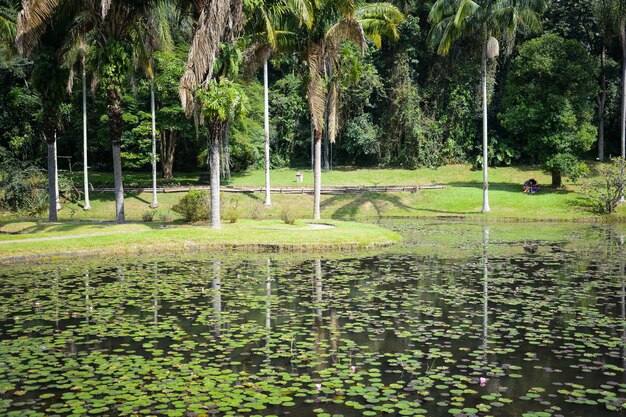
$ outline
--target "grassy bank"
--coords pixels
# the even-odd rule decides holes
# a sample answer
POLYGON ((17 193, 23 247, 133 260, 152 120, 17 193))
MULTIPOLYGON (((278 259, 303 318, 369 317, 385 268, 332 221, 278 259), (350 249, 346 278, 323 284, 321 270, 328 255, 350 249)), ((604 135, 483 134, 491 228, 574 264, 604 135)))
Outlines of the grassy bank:
POLYGON ((390 245, 400 240, 399 234, 374 225, 333 221, 323 222, 329 226, 320 230, 305 221, 298 221, 293 226, 274 220, 259 221, 243 220, 234 224, 225 224, 222 230, 214 230, 202 225, 163 225, 155 223, 142 223, 121 225, 111 224, 87 224, 75 222, 55 223, 14 222, 5 224, 0 227, 0 260, 6 260, 22 257, 42 256, 51 257, 64 255, 134 253, 192 249, 272 251, 300 251, 349 250, 390 245))
MULTIPOLYGON (((480 213, 482 202, 482 173, 466 165, 452 165, 433 169, 404 170, 396 169, 337 169, 329 173, 323 173, 322 185, 417 185, 444 184, 444 188, 440 190, 423 190, 416 194, 408 193, 366 193, 346 195, 322 196, 322 217, 329 219, 353 220, 381 217, 443 217, 527 221, 626 221, 626 206, 619 207, 616 214, 609 216, 599 216, 583 202, 579 193, 580 185, 566 181, 564 189, 556 190, 546 186, 536 195, 527 195, 521 192, 521 185, 527 178, 534 178, 542 185, 549 184, 551 178, 537 167, 522 166, 490 169, 490 201, 492 212, 486 216, 480 213)), ((263 215, 270 218, 279 218, 281 213, 286 207, 300 218, 310 218, 312 214, 313 200, 311 195, 288 195, 274 194, 272 198, 273 206, 267 210, 258 208, 263 204, 263 194, 258 193, 242 195, 225 194, 223 200, 237 203, 243 217, 250 217, 254 212, 263 211, 263 215)), ((79 204, 67 204, 59 214, 61 220, 110 220, 114 218, 114 198, 112 193, 91 193, 92 211, 84 212, 79 204)), ((149 210, 151 195, 147 193, 136 194, 126 193, 126 215, 129 220, 140 221, 143 213, 149 210)), ((263 171, 251 171, 235 175, 228 185, 239 186, 263 186, 263 171)), ((272 170, 272 187, 296 186, 294 169, 272 170)), ((166 193, 158 195, 160 206, 155 217, 164 214, 175 216, 169 209, 182 197, 183 193, 166 193)), ((193 185, 198 183, 199 174, 182 174, 168 183, 193 185)), ((126 174, 127 184, 132 185, 149 184, 149 174, 126 174)), ((111 186, 111 174, 94 174, 91 180, 111 186)), ((312 176, 310 171, 304 171, 304 186, 312 186, 312 176)), ((83 180, 77 177, 77 184, 83 180)))

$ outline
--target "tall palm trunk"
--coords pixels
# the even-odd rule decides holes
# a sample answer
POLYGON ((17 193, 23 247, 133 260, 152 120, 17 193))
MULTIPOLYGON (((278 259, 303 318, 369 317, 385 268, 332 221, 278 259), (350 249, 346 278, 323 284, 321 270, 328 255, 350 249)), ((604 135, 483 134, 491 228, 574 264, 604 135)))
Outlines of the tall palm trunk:
POLYGON ((488 120, 487 107, 488 103, 487 96, 487 43, 485 42, 483 46, 482 59, 482 95, 483 117, 483 200, 482 213, 486 213, 490 212, 490 208, 488 198, 488 120))
POLYGON ((315 130, 313 125, 313 121, 311 119, 311 166, 314 171, 315 161, 315 130))
POLYGON ((265 154, 265 206, 271 206, 270 179, 270 143, 269 120, 269 110, 268 87, 268 61, 267 57, 264 61, 264 138, 265 142, 264 146, 265 154))
POLYGON ((154 77, 153 75, 150 83, 151 97, 151 105, 152 127, 152 181, 153 185, 152 190, 152 202, 150 206, 152 208, 158 208, 157 191, 157 169, 156 146, 156 115, 155 104, 154 77))
POLYGON ((209 136, 208 140, 210 164, 210 177, 211 199, 211 213, 210 226, 214 229, 221 229, 220 198, 220 178, 221 174, 220 165, 220 151, 223 134, 227 123, 215 117, 212 121, 209 131, 209 136))
POLYGON ((607 97, 606 84, 606 49, 603 45, 600 58, 600 92, 598 98, 598 118, 599 122, 598 129, 598 159, 603 162, 604 158, 605 126, 605 110, 607 97))
MULTIPOLYGON (((622 123, 620 127, 622 136, 621 139, 621 154, 622 158, 626 158, 626 17, 623 17, 620 23, 619 39, 622 46, 622 123)), ((624 193, 620 199, 620 203, 624 203, 624 193)), ((625 175, 623 171, 621 175, 625 175)))
POLYGON ((116 83, 111 81, 107 90, 107 98, 108 102, 107 111, 109 119, 109 132, 112 143, 112 148, 114 175, 115 193, 116 223, 125 223, 124 204, 124 194, 122 178, 121 150, 122 130, 123 123, 122 118, 123 112, 121 106, 121 87, 116 83))
POLYGON ((626 159, 626 18, 623 18, 620 25, 620 39, 622 50, 623 59, 622 66, 622 102, 621 133, 621 157, 626 159))
POLYGON ((55 196, 55 203, 56 209, 57 211, 61 210, 60 197, 59 192, 58 169, 58 160, 57 143, 56 132, 55 130, 54 137, 55 137, 54 144, 54 157, 55 165, 54 174, 54 178, 55 186, 54 184, 55 196))
POLYGON ((47 141, 47 147, 48 153, 47 157, 48 179, 49 201, 49 215, 48 220, 51 222, 55 222, 58 220, 57 213, 57 201, 56 197, 58 189, 56 179, 57 164, 56 157, 55 142, 47 141))
POLYGON ((320 205, 321 197, 321 152, 322 132, 315 130, 314 133, 314 219, 317 220, 321 219, 320 205))
POLYGON ((90 210, 89 188, 88 169, 87 142, 87 94, 86 75, 84 59, 83 60, 82 80, 83 122, 83 166, 84 188, 84 203, 83 210, 90 210))

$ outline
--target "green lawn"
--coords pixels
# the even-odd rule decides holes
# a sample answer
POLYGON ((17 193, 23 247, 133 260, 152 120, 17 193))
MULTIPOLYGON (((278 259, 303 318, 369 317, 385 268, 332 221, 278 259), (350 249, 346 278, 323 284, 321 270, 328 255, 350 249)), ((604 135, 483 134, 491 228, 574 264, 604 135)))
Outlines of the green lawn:
POLYGON ((21 256, 77 254, 84 251, 102 254, 168 251, 201 248, 228 250, 229 249, 299 251, 330 250, 345 249, 350 250, 388 245, 398 242, 400 238, 398 234, 375 225, 349 222, 325 221, 330 227, 323 229, 312 229, 308 222, 300 221, 293 225, 288 225, 276 220, 257 221, 253 220, 243 220, 234 224, 225 224, 221 230, 214 230, 205 225, 195 225, 191 226, 170 224, 165 227, 155 223, 142 223, 121 225, 109 224, 89 224, 74 222, 48 224, 26 223, 9 223, 0 226, 0 245, 0 260, 21 256), (7 232, 20 234, 6 234, 7 232))
MULTIPOLYGON (((443 184, 446 188, 439 190, 423 190, 416 194, 408 193, 368 193, 322 197, 322 217, 336 219, 358 219, 383 217, 462 217, 470 219, 512 219, 522 221, 548 220, 553 221, 622 221, 626 219, 626 206, 619 207, 618 212, 611 216, 599 216, 584 205, 578 192, 580 186, 566 181, 564 190, 554 190, 546 186, 536 195, 527 195, 521 192, 521 185, 525 179, 534 178, 542 185, 549 184, 551 178, 537 167, 511 167, 490 169, 490 203, 492 212, 486 216, 480 213, 482 202, 482 173, 468 165, 450 165, 434 169, 403 170, 399 169, 336 169, 329 173, 323 173, 322 185, 414 185, 443 184)), ((61 220, 110 220, 114 218, 113 193, 92 193, 92 211, 84 212, 79 205, 68 204, 59 214, 61 220)), ((298 218, 311 218, 313 202, 311 195, 288 195, 274 194, 272 198, 273 206, 264 212, 266 217, 279 218, 282 210, 287 206, 297 213, 298 218)), ((141 220, 142 213, 148 211, 151 198, 150 193, 136 194, 127 193, 125 210, 128 220, 141 220)), ((262 204, 263 195, 259 193, 240 195, 226 193, 223 200, 237 200, 243 217, 248 217, 262 204)), ((263 186, 263 171, 258 170, 235 175, 229 184, 236 186, 263 186)), ((295 186, 296 169, 278 169, 272 171, 272 185, 277 187, 284 186, 295 186)), ((182 197, 182 193, 158 194, 160 207, 156 213, 171 213, 170 208, 182 197)), ((174 182, 190 184, 199 179, 199 174, 184 174, 175 178, 174 182)), ((149 184, 149 174, 131 174, 126 176, 138 184, 145 179, 149 184)), ((312 172, 303 170, 305 186, 312 186, 312 172)))
MULTIPOLYGON (((323 185, 392 185, 467 184, 482 183, 482 170, 473 170, 470 165, 458 164, 460 165, 449 165, 435 169, 423 168, 414 170, 400 169, 354 168, 336 168, 329 172, 323 172, 323 185)), ((533 176, 542 184, 549 183, 551 177, 535 167, 506 167, 490 169, 490 181, 495 184, 502 183, 512 183, 521 185, 524 180, 533 176)), ((303 186, 313 186, 313 176, 310 168, 281 168, 271 170, 271 186, 276 187, 299 186, 296 180, 296 172, 301 171, 303 175, 303 186)), ((231 180, 223 185, 242 186, 265 186, 264 170, 251 170, 241 173, 234 173, 231 180)), ((190 173, 175 173, 173 180, 158 179, 159 186, 170 185, 209 185, 206 181, 201 183, 200 178, 206 179, 207 175, 203 172, 192 172, 190 173)), ((124 172, 124 184, 128 187, 151 187, 152 180, 151 173, 124 172)), ((89 178, 91 184, 95 187, 104 186, 113 187, 113 174, 109 172, 92 172, 89 178)), ((83 180, 82 172, 76 172, 73 177, 76 184, 82 186, 83 180)))

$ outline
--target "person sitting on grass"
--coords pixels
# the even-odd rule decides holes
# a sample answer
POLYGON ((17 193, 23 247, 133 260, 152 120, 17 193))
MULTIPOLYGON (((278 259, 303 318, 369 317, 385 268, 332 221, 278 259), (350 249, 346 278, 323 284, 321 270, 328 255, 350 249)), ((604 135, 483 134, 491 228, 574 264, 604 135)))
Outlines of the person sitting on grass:
POLYGON ((537 181, 534 179, 529 179, 524 182, 523 187, 523 192, 529 194, 534 194, 539 191, 540 187, 538 185, 537 181))

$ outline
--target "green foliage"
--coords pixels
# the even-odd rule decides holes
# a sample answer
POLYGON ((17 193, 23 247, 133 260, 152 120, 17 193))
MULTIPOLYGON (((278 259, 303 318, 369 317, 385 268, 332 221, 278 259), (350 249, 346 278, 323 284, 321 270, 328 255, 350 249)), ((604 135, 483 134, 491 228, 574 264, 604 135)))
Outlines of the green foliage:
POLYGON ((0 155, 0 209, 9 211, 25 213, 29 215, 37 215, 45 212, 47 208, 47 179, 43 172, 37 167, 28 161, 20 161, 7 156, 0 155))
MULTIPOLYGON (((126 128, 122 136, 122 160, 125 168, 132 169, 138 169, 150 166, 152 159, 151 148, 152 150, 152 123, 151 114, 143 111, 138 111, 134 112, 125 112, 122 117, 126 128)), ((134 100, 129 97, 124 98, 133 100, 133 105, 131 108, 135 107, 134 100)))
POLYGON ((303 93, 304 89, 303 78, 293 73, 288 73, 271 86, 269 94, 270 107, 272 155, 282 155, 281 159, 274 159, 273 167, 288 165, 294 162, 303 162, 307 158, 297 158, 308 150, 307 141, 311 139, 309 133, 310 125, 307 116, 307 104, 303 93))
POLYGON ((626 161, 621 158, 613 158, 610 164, 604 164, 598 168, 599 180, 587 180, 584 184, 582 192, 586 201, 600 213, 609 214, 614 212, 623 196, 626 189, 626 161))
POLYGON ((282 205, 282 207, 280 213, 280 218, 285 224, 292 225, 294 224, 297 218, 297 211, 293 204, 289 203, 282 205))
POLYGON ((596 128, 592 125, 593 117, 593 97, 596 91, 595 79, 596 65, 580 42, 565 39, 553 34, 548 34, 527 42, 520 47, 520 54, 515 60, 506 88, 505 110, 500 116, 501 123, 524 148, 525 152, 544 164, 548 171, 575 177, 580 174, 578 167, 577 156, 590 149, 595 140, 596 128))
POLYGON ((243 85, 242 89, 248 99, 247 111, 245 116, 233 121, 229 129, 229 142, 231 150, 230 156, 231 160, 231 170, 234 172, 240 172, 252 167, 259 168, 263 160, 263 144, 264 140, 263 125, 263 87, 257 82, 253 82, 248 84, 243 85))
POLYGON ((222 215, 222 218, 232 223, 236 223, 240 219, 242 215, 242 210, 239 199, 233 196, 223 200, 223 207, 221 211, 222 215))
POLYGON ((210 217, 210 193, 196 190, 193 190, 188 192, 185 196, 181 198, 179 202, 172 207, 172 211, 173 211, 181 215, 186 222, 194 222, 204 220, 208 220, 210 217))
POLYGON ((241 120, 249 110, 249 103, 248 98, 241 85, 234 82, 226 78, 222 78, 218 81, 213 79, 208 82, 206 88, 202 88, 197 91, 196 96, 200 102, 202 114, 206 120, 210 120, 214 118, 224 121, 232 121, 236 119, 241 120))
POLYGON ((349 156, 348 162, 354 163, 372 163, 376 161, 380 153, 380 129, 372 122, 372 117, 370 113, 364 113, 354 118, 350 119, 344 129, 341 139, 342 148, 349 156))

